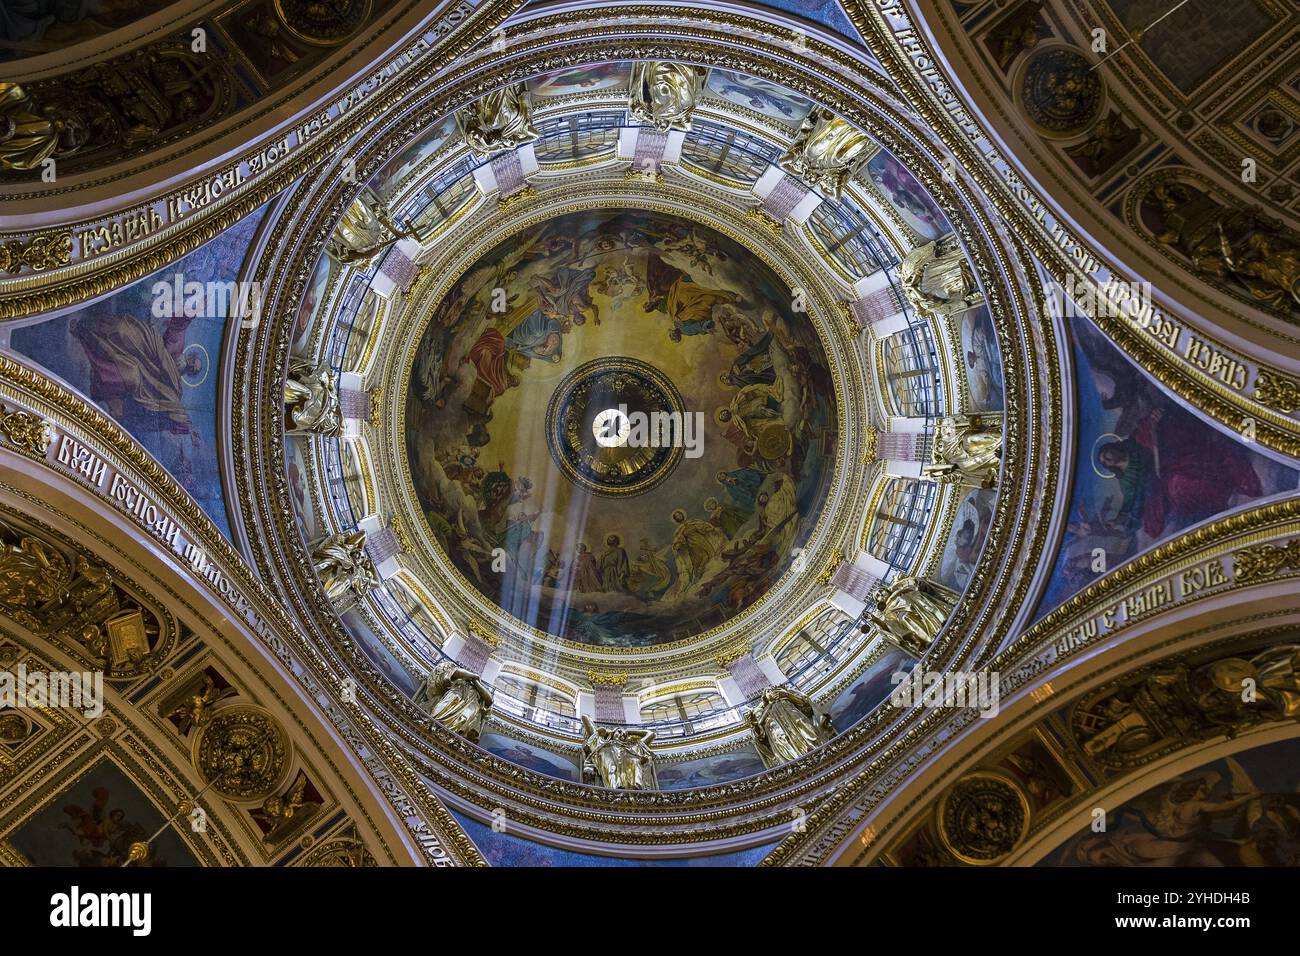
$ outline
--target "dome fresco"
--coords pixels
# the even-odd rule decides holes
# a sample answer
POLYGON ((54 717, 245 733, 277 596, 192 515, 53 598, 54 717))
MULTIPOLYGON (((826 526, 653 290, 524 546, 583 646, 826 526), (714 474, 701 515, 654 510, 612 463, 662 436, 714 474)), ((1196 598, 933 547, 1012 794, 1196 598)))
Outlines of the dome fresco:
POLYGON ((462 576, 514 618, 558 638, 601 646, 642 646, 682 640, 719 625, 762 597, 787 567, 816 521, 834 470, 837 421, 833 381, 818 334, 794 293, 754 253, 712 228, 675 216, 631 209, 570 214, 527 229, 489 250, 453 285, 432 313, 414 357, 405 408, 405 438, 412 479, 433 538, 462 576), (622 406, 634 427, 643 415, 647 432, 617 447, 601 447, 592 431, 595 414, 622 406))

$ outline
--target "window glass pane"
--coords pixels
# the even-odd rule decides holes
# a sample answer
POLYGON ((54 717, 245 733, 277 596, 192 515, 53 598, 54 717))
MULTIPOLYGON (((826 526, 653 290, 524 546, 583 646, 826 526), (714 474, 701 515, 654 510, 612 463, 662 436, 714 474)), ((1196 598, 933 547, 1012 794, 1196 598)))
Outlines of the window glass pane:
POLYGON ((943 405, 943 392, 936 346, 929 326, 924 323, 916 323, 884 340, 883 346, 884 371, 890 399, 896 415, 911 417, 935 417, 942 413, 943 405))
POLYGON ((620 131, 625 124, 625 114, 622 110, 573 114, 546 120, 537 127, 541 137, 534 145, 534 152, 539 164, 558 163, 590 158, 605 152, 614 152, 620 131))
POLYGON ((753 183, 782 155, 779 148, 751 134, 705 120, 695 119, 683 145, 682 158, 684 163, 718 176, 744 183, 753 183))

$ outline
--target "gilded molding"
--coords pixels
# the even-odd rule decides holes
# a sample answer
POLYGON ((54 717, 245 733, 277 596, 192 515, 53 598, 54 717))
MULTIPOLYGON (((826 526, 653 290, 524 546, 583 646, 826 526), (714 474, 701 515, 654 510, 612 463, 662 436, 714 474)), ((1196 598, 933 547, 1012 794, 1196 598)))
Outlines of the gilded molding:
MULTIPOLYGON (((38 404, 58 410, 60 431, 99 445, 115 459, 114 465, 138 483, 179 521, 184 533, 221 572, 269 628, 261 635, 269 649, 297 674, 309 696, 317 697, 326 692, 341 700, 341 681, 310 642, 300 639, 301 629, 261 582, 233 546, 175 480, 111 418, 52 381, 6 355, 0 354, 0 382, 11 395, 33 396, 38 404)), ((426 786, 373 725, 360 704, 349 704, 345 710, 331 700, 324 708, 331 720, 353 747, 380 755, 365 763, 372 776, 381 772, 401 782, 386 791, 390 800, 407 793, 412 794, 410 829, 425 828, 426 838, 418 840, 427 860, 435 865, 482 864, 482 856, 443 805, 429 794, 426 786), (425 820, 434 821, 438 831, 429 831, 425 820)), ((59 471, 46 457, 45 462, 53 471, 72 479, 73 474, 59 471)), ((142 536, 151 533, 133 516, 142 536)))
POLYGON ((8 410, 0 403, 0 435, 12 446, 28 456, 40 460, 44 459, 48 453, 53 437, 53 431, 49 422, 22 410, 8 410))
POLYGON ((1300 571, 1300 538, 1296 538, 1283 545, 1264 544, 1234 552, 1234 575, 1239 582, 1252 582, 1277 576, 1282 571, 1300 571))
MULTIPOLYGON (((1020 270, 1020 253, 994 244, 1002 228, 967 183, 946 184, 908 137, 873 111, 895 115, 876 89, 863 87, 857 103, 842 91, 843 77, 858 75, 847 65, 838 72, 827 65, 838 52, 810 38, 809 52, 792 52, 775 37, 754 42, 754 50, 736 45, 736 34, 755 22, 741 16, 700 10, 686 37, 670 42, 650 34, 664 29, 662 13, 631 15, 616 22, 593 22, 583 14, 559 14, 526 23, 533 36, 507 36, 518 56, 466 79, 461 88, 497 86, 565 65, 605 59, 647 58, 689 51, 692 61, 722 65, 781 83, 832 106, 895 150, 956 221, 987 293, 1003 356, 1029 354, 1028 367, 1009 361, 1007 369, 1009 459, 1003 482, 1027 488, 1041 500, 1054 501, 1060 451, 1051 437, 1062 407, 1061 381, 1057 373, 1055 329, 1037 319, 1041 310, 1020 270), (1021 337, 1033 334, 1034 342, 1022 349, 1021 337)), ((463 740, 417 724, 410 703, 369 663, 314 595, 295 584, 301 545, 293 536, 276 535, 283 551, 269 552, 266 532, 258 534, 255 559, 266 580, 286 582, 296 609, 339 670, 356 672, 366 702, 384 710, 390 734, 434 785, 481 807, 505 806, 512 818, 539 828, 601 842, 661 845, 681 842, 683 823, 706 827, 710 837, 757 835, 788 824, 790 806, 816 807, 829 787, 848 782, 856 773, 879 774, 886 750, 915 747, 939 722, 925 719, 894 731, 896 716, 886 707, 811 756, 752 778, 698 790, 616 794, 535 774, 484 753, 463 740), (628 824, 628 811, 637 813, 635 826, 628 824)), ((996 642, 1010 625, 1011 615, 998 609, 1023 602, 1032 582, 992 559, 979 563, 967 596, 934 655, 951 667, 977 653, 979 641, 996 642)), ((241 457, 267 463, 252 476, 242 476, 239 497, 253 508, 245 518, 275 528, 292 523, 284 480, 271 465, 283 451, 275 422, 238 422, 233 434, 241 457)), ((278 321, 239 341, 235 388, 242 394, 272 394, 282 373, 288 330, 278 321)), ((1048 522, 1025 524, 1010 496, 1000 496, 985 555, 999 555, 1017 537, 1023 562, 1036 561, 1045 547, 1048 522)), ((294 219, 309 204, 319 223, 341 214, 341 201, 323 196, 308 190, 290 200, 271 237, 271 248, 288 239, 288 230, 311 236, 317 231, 294 219)), ((309 278, 305 267, 264 266, 288 308, 300 300, 309 278)), ((413 131, 457 105, 458 91, 410 118, 413 131)), ((366 176, 397 148, 393 146, 358 158, 358 175, 366 176)))
POLYGON ((1261 368, 1257 374, 1255 384, 1255 401, 1287 414, 1293 413, 1300 409, 1300 382, 1272 370, 1261 368))

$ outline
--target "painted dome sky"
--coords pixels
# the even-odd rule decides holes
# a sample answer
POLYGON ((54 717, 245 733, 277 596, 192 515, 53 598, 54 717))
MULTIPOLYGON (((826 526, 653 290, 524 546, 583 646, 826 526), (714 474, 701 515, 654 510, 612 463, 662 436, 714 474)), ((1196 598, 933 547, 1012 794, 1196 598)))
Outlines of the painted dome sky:
POLYGON ((816 522, 833 470, 837 419, 832 379, 819 337, 789 288, 755 255, 719 232, 686 219, 644 211, 608 210, 567 214, 514 235, 483 256, 442 299, 418 343, 406 399, 406 442, 413 483, 433 537, 466 581, 522 623, 558 638, 600 646, 645 646, 686 639, 724 623, 770 590, 816 522))

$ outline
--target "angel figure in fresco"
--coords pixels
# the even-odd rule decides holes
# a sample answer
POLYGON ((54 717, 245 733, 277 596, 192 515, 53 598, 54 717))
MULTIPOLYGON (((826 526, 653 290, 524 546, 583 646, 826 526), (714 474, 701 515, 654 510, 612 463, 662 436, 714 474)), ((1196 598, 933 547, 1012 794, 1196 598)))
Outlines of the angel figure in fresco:
POLYGON ((183 401, 183 376, 200 374, 202 360, 197 351, 185 352, 185 333, 193 317, 173 317, 166 320, 161 331, 153 325, 127 313, 80 316, 69 325, 72 335, 78 340, 90 365, 89 394, 115 417, 122 418, 128 399, 142 411, 156 415, 162 429, 177 435, 189 435, 193 446, 198 448, 202 443, 183 401))
POLYGON ((725 261, 728 257, 716 241, 702 236, 693 226, 682 235, 664 242, 662 247, 667 250, 681 253, 687 257, 692 268, 701 268, 710 275, 714 274, 712 263, 718 261, 725 261))
POLYGON ((550 276, 535 276, 532 281, 532 287, 538 299, 540 311, 547 317, 558 321, 566 319, 579 326, 584 325, 589 316, 596 326, 600 324, 598 307, 592 302, 589 291, 596 275, 596 269, 575 270, 560 265, 550 276))
MULTIPOLYGON (((66 830, 76 838, 78 845, 72 852, 76 865, 82 867, 121 867, 128 861, 132 844, 149 841, 149 836, 141 826, 127 819, 125 811, 119 808, 109 808, 110 792, 106 787, 96 786, 92 792, 92 803, 89 809, 75 804, 64 805, 63 812, 70 819, 59 824, 60 829, 66 830)), ((152 852, 144 860, 135 862, 136 866, 166 866, 165 862, 153 856, 152 852)))
MULTIPOLYGON (((1240 865, 1261 852, 1252 831, 1263 815, 1264 798, 1272 795, 1261 794, 1237 761, 1226 757, 1233 787, 1224 798, 1212 797, 1222 777, 1217 771, 1204 771, 1186 775, 1165 786, 1152 813, 1132 804, 1120 812, 1119 826, 1107 834, 1090 837, 1076 846, 1076 858, 1087 865, 1155 867, 1182 866, 1221 866, 1240 865)), ((1290 825, 1285 812, 1272 816, 1259 830, 1265 847, 1276 843, 1276 834, 1266 832, 1279 822, 1285 831, 1290 825)), ((1269 801, 1273 806, 1287 801, 1269 801)))
POLYGON ((634 270, 628 256, 624 256, 621 262, 617 264, 609 263, 598 268, 596 280, 592 282, 590 289, 608 297, 616 312, 627 302, 638 297, 646 292, 645 280, 634 270))
POLYGON ((647 261, 647 279, 648 298, 644 308, 645 312, 664 312, 674 322, 668 336, 674 341, 681 341, 683 336, 709 334, 716 324, 712 314, 716 305, 739 302, 740 296, 729 291, 709 289, 695 283, 691 276, 664 261, 658 254, 652 252, 647 261))

